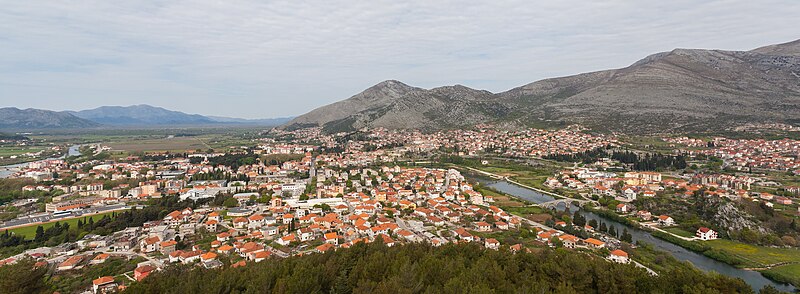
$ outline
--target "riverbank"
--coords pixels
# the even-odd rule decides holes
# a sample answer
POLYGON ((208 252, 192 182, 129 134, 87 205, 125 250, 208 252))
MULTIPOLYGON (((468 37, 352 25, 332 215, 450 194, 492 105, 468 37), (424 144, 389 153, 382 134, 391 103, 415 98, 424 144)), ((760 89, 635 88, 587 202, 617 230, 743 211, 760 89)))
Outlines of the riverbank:
MULTIPOLYGON (((631 224, 630 220, 624 221, 619 221, 619 214, 615 217, 610 214, 598 209, 598 214, 581 207, 580 211, 588 220, 593 219, 604 222, 611 226, 615 226, 618 232, 626 227, 633 236, 635 241, 641 241, 652 245, 661 252, 666 252, 676 259, 692 263, 695 267, 708 271, 714 271, 718 273, 743 279, 757 291, 765 286, 772 286, 782 291, 791 292, 798 290, 780 278, 774 278, 778 274, 783 274, 792 270, 774 270, 770 272, 774 275, 769 277, 759 272, 746 270, 731 265, 718 259, 722 255, 708 256, 695 250, 688 249, 681 245, 690 246, 703 245, 698 241, 686 241, 667 232, 654 231, 649 228, 631 224), (671 237, 675 239, 666 240, 671 237)), ((552 201, 554 197, 493 177, 487 185, 495 189, 524 200, 538 203, 552 201)), ((646 259, 656 260, 656 255, 647 252, 646 259)))
POLYGON ((774 281, 784 283, 791 283, 796 287, 800 287, 800 276, 798 272, 800 268, 800 250, 787 248, 776 248, 751 245, 729 240, 693 241, 686 241, 661 232, 652 232, 653 236, 716 260, 744 270, 755 271, 774 281))

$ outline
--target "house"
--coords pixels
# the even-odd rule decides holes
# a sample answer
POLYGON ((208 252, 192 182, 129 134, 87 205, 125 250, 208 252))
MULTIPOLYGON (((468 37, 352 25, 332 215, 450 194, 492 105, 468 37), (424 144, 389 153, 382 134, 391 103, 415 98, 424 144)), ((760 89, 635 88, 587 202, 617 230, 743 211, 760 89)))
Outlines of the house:
POLYGON ((137 267, 134 271, 134 278, 136 281, 140 281, 150 275, 156 268, 150 265, 142 265, 144 266, 137 267))
POLYGON ((103 263, 109 259, 110 255, 105 253, 101 253, 96 256, 90 262, 91 265, 94 265, 103 263))
POLYGON ((168 240, 170 241, 165 241, 160 243, 160 252, 165 255, 168 255, 176 250, 177 241, 173 240, 168 240))
POLYGON ((270 257, 271 255, 272 254, 268 251, 261 251, 256 253, 255 252, 253 260, 256 262, 260 262, 270 257))
POLYGON ((464 229, 463 228, 459 228, 455 230, 454 231, 455 235, 457 235, 460 240, 464 240, 465 241, 470 242, 474 241, 474 237, 468 232, 464 229))
POLYGON ((278 234, 279 233, 279 229, 276 227, 268 227, 264 229, 264 232, 269 236, 273 236, 278 234))
POLYGON ((591 248, 596 249, 600 249, 605 247, 605 243, 599 240, 593 238, 589 238, 584 241, 590 249, 591 248))
POLYGON ((500 245, 500 242, 497 240, 493 238, 487 238, 485 241, 485 247, 488 249, 498 250, 500 245))
POLYGON ((207 252, 207 253, 200 255, 200 258, 201 262, 206 263, 217 259, 217 254, 212 252, 207 252))
POLYGON ((618 213, 625 214, 629 213, 632 209, 632 206, 631 206, 627 204, 619 204, 616 206, 616 210, 618 213))
POLYGON ((302 228, 297 231, 297 232, 300 238, 300 241, 304 242, 306 241, 310 241, 314 239, 314 232, 312 229, 308 228, 302 228))
POLYGON ((233 224, 234 228, 238 229, 242 229, 246 227, 248 224, 248 219, 243 217, 238 217, 233 220, 233 224))
POLYGON ((324 243, 324 244, 317 246, 316 249, 317 252, 322 253, 326 252, 332 249, 334 249, 335 246, 333 244, 329 243, 324 243))
POLYGON ((188 264, 199 260, 202 253, 202 251, 198 250, 194 250, 196 251, 186 251, 181 254, 179 258, 182 263, 184 264, 188 264))
POLYGON ((160 242, 160 238, 157 236, 151 236, 153 237, 144 238, 140 243, 140 251, 143 253, 150 253, 158 251, 160 247, 159 248, 160 242))
POLYGON ((608 258, 609 259, 614 262, 625 264, 629 263, 630 261, 628 257, 628 254, 624 251, 618 249, 610 252, 610 254, 608 258))
POLYGON ((277 240, 275 241, 279 244, 284 246, 288 246, 291 243, 297 241, 297 240, 294 234, 290 234, 285 236, 284 236, 277 240))
POLYGON ((675 225, 675 222, 673 218, 669 216, 665 215, 660 215, 657 220, 658 223, 663 226, 671 226, 675 225))
POLYGON ((709 228, 705 227, 700 227, 696 232, 696 236, 702 240, 713 240, 718 238, 718 233, 713 230, 709 228))
POLYGON ((69 258, 60 264, 58 265, 57 270, 62 271, 66 270, 70 270, 78 268, 80 263, 83 261, 83 256, 73 256, 69 258))
POLYGON ((580 239, 574 235, 566 234, 558 237, 559 239, 562 243, 564 247, 569 248, 575 248, 575 247, 580 239))
POLYGON ((330 243, 334 245, 338 245, 338 234, 335 232, 332 232, 324 234, 324 238, 326 243, 330 243))
POLYGON ((110 293, 115 291, 118 286, 113 277, 109 276, 105 276, 99 278, 92 281, 93 287, 93 293, 97 294, 98 293, 110 293))
POLYGON ((483 232, 488 232, 492 230, 492 228, 491 224, 484 222, 476 222, 475 225, 478 231, 483 232))
POLYGON ((651 218, 652 220, 652 215, 649 211, 641 210, 636 212, 637 216, 637 217, 643 221, 649 221, 651 218))
POLYGON ((508 223, 497 221, 499 222, 495 222, 495 225, 498 229, 503 230, 508 230, 509 228, 509 227, 508 223))
POLYGON ((218 227, 218 221, 214 220, 208 220, 205 224, 206 230, 213 233, 214 232, 216 232, 218 227))

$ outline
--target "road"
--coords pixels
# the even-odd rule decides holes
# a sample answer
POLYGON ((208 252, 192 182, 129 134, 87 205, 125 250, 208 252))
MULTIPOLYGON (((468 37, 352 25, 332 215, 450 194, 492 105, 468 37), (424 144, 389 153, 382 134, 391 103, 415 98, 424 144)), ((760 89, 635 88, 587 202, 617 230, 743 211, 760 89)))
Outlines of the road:
POLYGON ((53 217, 52 214, 39 214, 35 216, 24 216, 4 222, 0 224, 0 230, 11 229, 35 224, 39 224, 76 218, 95 215, 112 211, 131 209, 124 204, 115 204, 117 205, 112 205, 97 207, 93 207, 75 212, 70 217, 70 215, 58 217, 53 217))

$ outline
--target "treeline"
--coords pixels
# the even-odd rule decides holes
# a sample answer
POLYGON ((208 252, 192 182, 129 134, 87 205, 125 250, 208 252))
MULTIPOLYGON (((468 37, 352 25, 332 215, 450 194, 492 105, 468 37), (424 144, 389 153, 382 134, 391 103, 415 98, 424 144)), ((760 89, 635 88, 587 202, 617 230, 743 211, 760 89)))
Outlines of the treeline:
POLYGON ((32 198, 38 198, 63 194, 63 191, 59 190, 49 191, 22 191, 22 188, 27 185, 36 185, 37 182, 29 178, 16 178, 14 179, 0 179, 0 205, 10 202, 17 199, 32 198))
POLYGON ((754 293, 744 281, 685 267, 678 268, 652 277, 644 270, 631 265, 614 264, 600 258, 565 250, 544 250, 534 253, 511 253, 506 250, 486 250, 475 244, 446 245, 437 249, 423 243, 389 247, 377 242, 372 244, 362 244, 328 253, 269 260, 243 267, 208 270, 197 267, 172 267, 153 274, 141 282, 130 285, 126 292, 133 293, 489 293, 493 292, 512 293, 754 293))
MULTIPOLYGON (((213 166, 218 166, 220 165, 227 166, 233 169, 238 169, 238 167, 245 165, 250 165, 254 164, 258 162, 258 156, 254 154, 248 153, 241 154, 227 154, 219 156, 211 157, 207 158, 209 164, 213 166)), ((196 164, 200 163, 205 159, 202 157, 194 157, 190 158, 190 163, 196 164)))
POLYGON ((684 155, 666 155, 658 153, 647 153, 642 155, 629 151, 615 151, 611 152, 606 148, 595 149, 573 154, 554 154, 543 156, 544 159, 569 162, 574 162, 591 163, 603 158, 610 158, 631 166, 631 169, 639 171, 653 171, 669 169, 683 169, 687 167, 686 158, 684 155))
POLYGON ((106 235, 130 227, 140 226, 146 222, 161 219, 169 212, 188 207, 194 207, 211 200, 194 202, 188 201, 179 202, 177 197, 167 197, 159 199, 153 199, 144 209, 133 209, 104 216, 98 219, 91 217, 82 217, 75 227, 57 222, 52 226, 46 229, 39 225, 36 230, 36 236, 32 239, 27 239, 23 236, 10 233, 7 229, 0 234, 0 255, 5 256, 19 253, 27 249, 45 246, 54 246, 67 242, 77 241, 82 236, 89 234, 106 235))
POLYGON ((143 161, 162 161, 172 159, 186 158, 188 157, 188 153, 173 153, 167 152, 163 154, 142 154, 139 158, 143 161))
POLYGON ((235 175, 225 171, 217 169, 212 170, 214 171, 209 172, 197 173, 191 176, 190 181, 206 181, 215 180, 238 181, 245 181, 245 182, 249 181, 249 177, 244 174, 235 174, 235 175))

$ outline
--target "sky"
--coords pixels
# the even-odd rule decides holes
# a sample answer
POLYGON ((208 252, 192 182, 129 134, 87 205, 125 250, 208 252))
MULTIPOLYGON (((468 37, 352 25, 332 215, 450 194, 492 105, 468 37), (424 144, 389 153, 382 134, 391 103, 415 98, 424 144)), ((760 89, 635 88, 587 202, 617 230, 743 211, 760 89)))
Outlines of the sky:
POLYGON ((627 66, 650 54, 680 48, 743 50, 800 39, 798 24, 800 1, 743 0, 739 1, 651 1, 647 0, 613 1, 381 1, 207 1, 203 0, 133 1, 98 1, 4 1, 0 13, 0 107, 37 108, 52 110, 81 110, 107 105, 147 104, 190 113, 247 118, 264 118, 294 116, 349 97, 383 80, 396 79, 413 86, 428 88, 458 84, 499 93, 540 79, 627 66))

